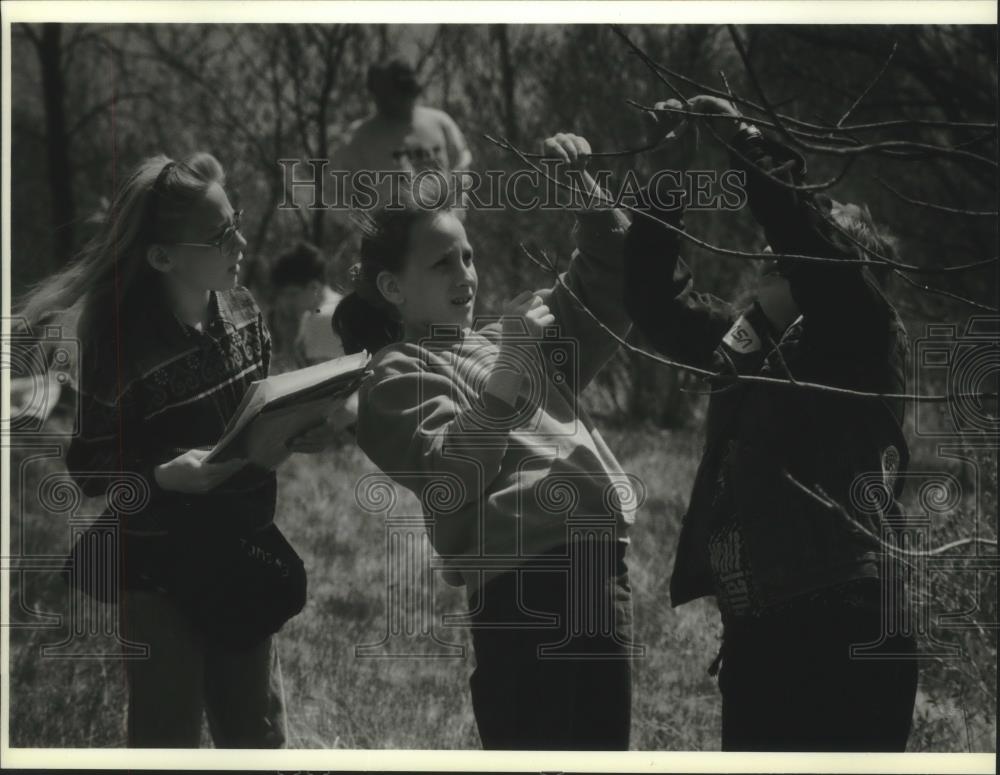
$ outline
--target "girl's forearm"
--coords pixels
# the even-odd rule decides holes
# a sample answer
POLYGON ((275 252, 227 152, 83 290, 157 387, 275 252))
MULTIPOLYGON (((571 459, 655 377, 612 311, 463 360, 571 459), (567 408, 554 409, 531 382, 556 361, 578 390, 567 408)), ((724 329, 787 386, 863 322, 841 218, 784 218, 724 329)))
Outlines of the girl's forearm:
POLYGON ((520 391, 525 375, 523 369, 519 367, 518 358, 514 355, 512 345, 501 343, 499 354, 493 365, 484 385, 484 391, 502 400, 509 405, 514 406, 520 391))
POLYGON ((597 205, 602 203, 606 205, 612 201, 610 196, 605 190, 601 188, 595 179, 586 169, 581 170, 580 178, 583 189, 585 209, 589 206, 597 205))

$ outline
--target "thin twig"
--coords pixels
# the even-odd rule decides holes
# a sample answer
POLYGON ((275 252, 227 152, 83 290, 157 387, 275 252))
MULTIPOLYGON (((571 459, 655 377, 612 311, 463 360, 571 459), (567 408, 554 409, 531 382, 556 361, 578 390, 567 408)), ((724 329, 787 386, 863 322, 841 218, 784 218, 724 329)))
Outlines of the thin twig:
MULTIPOLYGON (((904 151, 896 150, 892 142, 887 143, 863 145, 858 139, 847 136, 842 139, 836 137, 820 139, 845 142, 849 140, 854 144, 841 149, 826 145, 819 145, 804 143, 796 143, 811 150, 840 152, 844 150, 848 153, 859 151, 886 150, 892 155, 904 156, 904 151)), ((904 143, 919 150, 940 150, 947 151, 960 150, 966 146, 973 145, 981 140, 995 136, 997 125, 989 125, 985 134, 952 146, 939 146, 915 143, 908 141, 896 141, 896 143, 904 143)), ((671 112, 686 113, 688 116, 719 119, 719 114, 698 112, 677 108, 663 107, 656 109, 662 112, 671 112)), ((758 126, 777 130, 779 125, 770 120, 758 117, 746 117, 747 121, 758 126)), ((899 120, 866 125, 860 128, 889 128, 900 127, 912 122, 899 120)), ((788 126, 788 117, 783 115, 784 127, 793 134, 800 135, 794 128, 788 126)), ((633 105, 644 110, 653 110, 649 107, 632 101, 633 105)), ((849 127, 838 131, 838 134, 846 134, 853 129, 849 127)), ((738 96, 730 100, 735 103, 744 102, 738 96)), ((655 61, 651 65, 655 67, 655 61)), ((981 125, 975 125, 977 129, 981 125)))
POLYGON ((935 211, 977 217, 989 217, 996 218, 1000 215, 1000 211, 996 210, 973 210, 956 208, 920 200, 907 196, 889 184, 879 176, 873 176, 877 182, 904 202, 934 210, 935 211))
POLYGON ((983 544, 997 548, 998 542, 994 539, 975 537, 960 539, 928 550, 910 550, 899 547, 884 541, 866 528, 857 520, 853 518, 843 506, 832 498, 818 485, 814 490, 796 479, 788 470, 783 468, 782 473, 783 477, 803 493, 828 509, 840 515, 849 522, 852 527, 883 548, 894 554, 911 557, 923 557, 940 555, 959 547, 975 544, 983 544))
MULTIPOLYGON (((938 394, 880 393, 861 391, 818 383, 804 382, 793 383, 788 380, 761 376, 740 374, 728 375, 670 359, 655 353, 650 352, 627 341, 607 326, 579 297, 566 283, 561 274, 555 274, 555 280, 573 300, 579 308, 607 334, 628 351, 664 365, 708 379, 725 383, 727 381, 755 384, 765 384, 792 387, 859 398, 873 398, 901 400, 909 400, 932 403, 971 398, 992 399, 997 397, 997 393, 955 394, 938 394)), ((519 247, 536 266, 546 269, 545 264, 533 256, 523 243, 519 243, 519 247)))
MULTIPOLYGON (((764 175, 777 184, 784 188, 795 191, 819 191, 828 189, 840 182, 850 169, 856 157, 849 156, 843 168, 835 175, 826 181, 812 184, 805 184, 791 183, 778 177, 771 172, 760 170, 764 175)), ((627 103, 637 109, 647 112, 668 112, 684 114, 689 117, 708 119, 719 119, 719 114, 698 112, 681 108, 664 107, 655 109, 631 99, 625 99, 627 103)), ((710 121, 705 121, 704 126, 717 141, 745 163, 752 164, 752 162, 730 142, 724 139, 714 128, 710 121)), ((771 123, 754 120, 754 124, 769 127, 774 127, 771 123)))
MULTIPOLYGON (((892 128, 931 128, 987 130, 995 133, 998 125, 994 122, 959 122, 935 119, 902 119, 849 125, 839 129, 826 125, 811 123, 786 114, 779 114, 793 132, 818 140, 823 139, 831 132, 846 134, 862 131, 871 131, 892 128)), ((657 62, 651 62, 654 69, 679 80, 692 87, 699 93, 726 98, 726 93, 698 81, 657 62)), ((763 107, 752 100, 734 95, 734 101, 759 112, 764 112, 763 107)), ((613 31, 628 43, 632 43, 618 25, 611 24, 613 31)))
POLYGON ((731 100, 735 100, 735 96, 733 91, 729 83, 724 71, 720 70, 719 73, 727 92, 729 95, 731 100))
POLYGON ((848 109, 837 122, 836 128, 840 129, 844 122, 870 92, 882 77, 887 70, 895 54, 898 47, 898 41, 894 41, 892 48, 885 62, 882 67, 866 88, 861 92, 848 109))
MULTIPOLYGON (((667 144, 670 140, 667 138, 662 138, 658 140, 642 146, 635 148, 613 151, 609 151, 599 152, 593 151, 588 155, 592 158, 607 158, 622 157, 636 155, 656 150, 667 144)), ((551 158, 544 153, 528 152, 524 152, 525 157, 536 159, 551 158)))
MULTIPOLYGON (((790 137, 787 129, 782 125, 775 112, 770 106, 751 66, 742 42, 731 24, 729 30, 735 44, 742 57, 751 81, 765 104, 777 127, 786 137, 790 137)), ((768 171, 762 169, 748 158, 732 144, 722 139, 709 122, 705 122, 705 126, 714 137, 745 163, 757 168, 760 172, 783 187, 803 190, 813 187, 790 184, 768 171)), ((863 249, 881 265, 929 274, 934 273, 920 268, 904 267, 900 262, 889 258, 863 245, 830 218, 825 218, 833 227, 852 242, 863 249)), ((687 104, 684 96, 671 82, 667 80, 655 69, 653 60, 621 31, 617 31, 619 35, 656 76, 679 96, 682 103, 687 104)), ((995 258, 958 267, 939 267, 940 273, 960 271, 965 271, 994 263, 997 259, 995 258)), ((850 160, 858 157, 850 155, 848 162, 837 177, 842 177, 850 166, 850 160)), ((642 110, 650 110, 636 102, 629 102, 642 110)), ((691 112, 673 108, 665 108, 673 112, 691 112)), ((829 182, 821 187, 828 188, 829 182)), ((710 114, 714 118, 718 117, 714 114, 710 114)), ((860 261, 868 260, 861 257, 860 261)), ((791 142, 797 142, 793 137, 791 142)))
POLYGON ((757 77, 741 39, 733 25, 727 25, 733 43, 744 64, 750 82, 764 106, 765 111, 782 135, 791 143, 806 150, 831 155, 854 155, 881 150, 911 150, 922 152, 898 157, 913 160, 926 158, 930 155, 948 155, 995 167, 999 166, 996 161, 987 157, 957 148, 902 140, 891 140, 861 145, 845 146, 832 146, 806 141, 792 133, 771 105, 757 77))
POLYGON ((921 291, 953 299, 980 310, 993 313, 999 313, 1000 309, 978 302, 974 300, 946 290, 929 286, 921 283, 911 278, 903 272, 893 268, 893 273, 902 278, 905 282, 921 291))
MULTIPOLYGON (((926 274, 944 274, 975 269, 1000 262, 1000 256, 964 265, 948 267, 922 267, 882 258, 865 259, 861 258, 843 258, 782 253, 749 252, 736 250, 714 245, 698 238, 649 212, 621 202, 615 205, 642 217, 646 217, 676 233, 696 245, 717 254, 745 260, 765 260, 784 259, 804 262, 846 264, 883 265, 907 271, 926 274)), ((543 169, 531 162, 521 150, 511 144, 506 138, 496 139, 489 135, 484 135, 485 139, 501 148, 512 151, 523 161, 546 179, 558 186, 568 189, 575 194, 582 193, 577 189, 550 175, 543 169)))

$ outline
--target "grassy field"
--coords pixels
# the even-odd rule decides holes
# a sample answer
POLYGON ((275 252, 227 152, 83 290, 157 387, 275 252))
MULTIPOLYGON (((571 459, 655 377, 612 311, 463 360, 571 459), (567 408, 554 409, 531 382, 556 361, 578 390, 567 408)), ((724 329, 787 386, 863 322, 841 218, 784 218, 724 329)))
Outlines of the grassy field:
MULTIPOLYGON (((322 455, 292 459, 281 471, 279 520, 310 570, 308 607, 279 636, 292 748, 479 748, 468 691, 471 656, 461 659, 357 659, 355 645, 377 642, 384 631, 385 585, 383 524, 354 505, 354 485, 360 476, 375 469, 355 446, 347 445, 322 455)), ((644 479, 649 495, 634 532, 630 561, 638 642, 646 646, 646 656, 635 663, 632 748, 651 750, 711 750, 719 748, 720 702, 715 682, 705 671, 718 646, 718 616, 710 600, 670 609, 667 587, 679 526, 701 445, 700 435, 692 430, 668 431, 642 426, 604 431, 626 470, 644 479)), ((121 664, 113 660, 57 660, 42 658, 41 645, 62 640, 66 630, 39 627, 39 612, 63 613, 67 607, 66 587, 55 572, 34 572, 11 576, 11 745, 16 746, 122 746, 124 742, 125 686, 121 664)), ((979 597, 980 610, 966 617, 969 627, 941 635, 963 646, 960 659, 929 659, 924 662, 910 749, 916 751, 993 751, 996 732, 996 628, 996 575, 979 597)), ((12 492, 12 547, 22 541, 27 556, 56 555, 67 549, 66 516, 45 514, 34 494, 42 477, 61 468, 57 457, 29 462, 24 467, 24 487, 12 492)), ((958 572, 938 579, 932 593, 950 611, 969 609, 969 575, 958 572)), ((436 598, 438 613, 462 610, 460 591, 445 586, 436 598)), ((109 640, 94 636, 74 645, 81 650, 114 650, 109 640)), ((13 480, 28 453, 21 449, 12 456, 13 480)), ((467 632, 449 629, 447 640, 468 643, 467 632)), ((991 520, 995 536, 996 503, 993 499, 991 520)))

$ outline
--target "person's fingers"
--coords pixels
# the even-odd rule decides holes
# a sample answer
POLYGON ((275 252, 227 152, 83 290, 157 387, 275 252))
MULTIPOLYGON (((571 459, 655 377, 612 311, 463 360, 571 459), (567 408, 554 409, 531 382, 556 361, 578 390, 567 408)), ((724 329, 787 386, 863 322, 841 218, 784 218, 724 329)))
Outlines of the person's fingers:
POLYGON ((560 133, 555 136, 568 161, 571 163, 575 162, 577 158, 577 150, 573 140, 573 136, 566 133, 560 133))
POLYGON ((576 135, 572 135, 573 140, 577 153, 578 158, 582 160, 591 155, 591 147, 588 140, 584 137, 576 135))
POLYGON ((536 321, 540 327, 545 328, 551 326, 555 324, 555 316, 550 313, 543 316, 536 321))
POLYGON ((669 111, 671 112, 684 109, 684 104, 679 100, 675 98, 671 98, 664 101, 657 102, 654 107, 657 109, 669 111))
POLYGON ((543 153, 546 157, 553 158, 568 162, 570 159, 558 138, 558 135, 547 139, 543 143, 543 153))
POLYGON ((570 133, 563 133, 560 135, 563 148, 564 148, 572 163, 576 163, 579 156, 579 151, 576 134, 570 133))
POLYGON ((513 307, 526 301, 534 293, 529 290, 525 290, 515 296, 508 301, 505 306, 513 307))
POLYGON ((521 303, 513 310, 511 314, 519 315, 523 317, 529 313, 539 304, 543 302, 536 300, 536 297, 532 297, 527 299, 521 303))

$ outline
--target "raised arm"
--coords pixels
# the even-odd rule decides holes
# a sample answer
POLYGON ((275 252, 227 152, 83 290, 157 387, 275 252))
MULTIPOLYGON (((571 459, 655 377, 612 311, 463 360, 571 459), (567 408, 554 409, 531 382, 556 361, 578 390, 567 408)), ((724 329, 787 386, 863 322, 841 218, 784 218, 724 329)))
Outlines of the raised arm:
MULTIPOLYGON (((651 183, 639 193, 639 207, 625 241, 623 294, 625 308, 638 328, 657 351, 675 360, 704 368, 715 368, 715 351, 736 318, 736 312, 729 303, 710 294, 696 291, 691 271, 681 257, 684 199, 668 189, 669 178, 658 172, 651 177, 651 183)), ((695 132, 690 125, 678 126, 664 139, 662 126, 655 122, 648 122, 648 140, 660 140, 664 145, 650 156, 657 169, 683 171, 689 167, 694 152, 695 132)), ((672 101, 658 105, 679 107, 680 103, 672 101)))
POLYGON ((623 288, 622 267, 625 235, 630 222, 622 211, 608 206, 610 200, 584 167, 591 148, 584 138, 568 134, 558 134, 546 140, 542 147, 547 156, 563 161, 578 172, 576 179, 582 186, 585 206, 577 212, 574 230, 575 249, 568 268, 551 288, 538 292, 553 314, 561 336, 574 342, 576 354, 575 363, 568 363, 561 369, 572 389, 578 392, 584 389, 615 352, 620 343, 602 328, 601 324, 623 339, 630 330, 631 322, 621 303, 623 288))
POLYGON ((876 351, 885 349, 873 332, 884 331, 892 313, 869 268, 856 263, 865 253, 838 222, 856 206, 843 205, 813 191, 793 188, 805 183, 806 161, 797 151, 769 137, 742 119, 735 107, 726 101, 711 97, 694 97, 690 106, 697 112, 713 112, 737 125, 737 131, 731 142, 731 165, 745 174, 748 203, 755 218, 762 227, 769 245, 775 253, 805 255, 836 259, 849 259, 852 263, 809 262, 791 259, 777 262, 779 270, 788 280, 793 298, 815 334, 836 349, 853 348, 857 353, 874 344, 876 351))
POLYGON ((452 379, 429 368, 418 345, 403 343, 384 352, 359 390, 357 434, 358 445, 383 472, 419 496, 433 473, 452 475, 461 483, 460 501, 464 503, 480 498, 498 475, 507 446, 502 420, 511 416, 521 378, 504 380, 515 375, 500 370, 489 379, 477 406, 466 404, 452 379))
MULTIPOLYGON (((625 245, 624 290, 624 305, 635 324, 656 350, 670 358, 702 368, 714 368, 715 352, 736 318, 736 312, 729 303, 710 294, 696 291, 691 271, 679 255, 681 238, 677 232, 649 218, 637 214, 629 231, 625 245)), ((680 229, 684 227, 682 206, 667 210, 650 205, 647 191, 642 191, 640 209, 680 229)))

